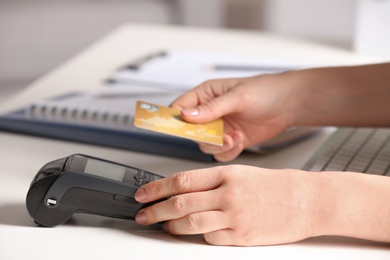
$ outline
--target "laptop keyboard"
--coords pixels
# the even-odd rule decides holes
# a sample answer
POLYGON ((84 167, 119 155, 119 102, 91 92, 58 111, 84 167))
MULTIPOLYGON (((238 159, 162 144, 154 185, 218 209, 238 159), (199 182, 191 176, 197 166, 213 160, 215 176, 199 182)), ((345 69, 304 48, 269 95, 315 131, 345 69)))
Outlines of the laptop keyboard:
POLYGON ((340 128, 327 142, 325 145, 326 149, 323 149, 309 160, 309 162, 304 168, 305 170, 316 171, 349 171, 373 174, 390 176, 390 129, 382 128, 340 128))

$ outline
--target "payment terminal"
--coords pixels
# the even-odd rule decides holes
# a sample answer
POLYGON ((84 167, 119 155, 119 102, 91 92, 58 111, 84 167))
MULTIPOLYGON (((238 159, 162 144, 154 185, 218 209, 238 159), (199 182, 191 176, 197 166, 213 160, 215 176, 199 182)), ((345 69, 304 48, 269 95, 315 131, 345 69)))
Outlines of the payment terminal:
POLYGON ((146 183, 163 178, 162 176, 140 169, 98 158, 80 154, 75 154, 68 157, 56 160, 48 163, 42 167, 36 175, 31 184, 27 195, 26 202, 27 210, 36 223, 40 225, 49 227, 58 225, 64 223, 75 213, 85 213, 117 218, 134 220, 136 213, 142 208, 148 205, 139 203, 134 199, 134 194, 137 189, 146 183))

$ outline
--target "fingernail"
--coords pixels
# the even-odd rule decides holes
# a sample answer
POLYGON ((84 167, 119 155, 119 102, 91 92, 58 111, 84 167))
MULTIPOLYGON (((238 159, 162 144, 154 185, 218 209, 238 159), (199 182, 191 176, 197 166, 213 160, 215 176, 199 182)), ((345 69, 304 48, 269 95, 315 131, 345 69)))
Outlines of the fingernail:
POLYGON ((182 110, 182 113, 187 116, 198 116, 199 114, 199 109, 197 108, 186 108, 182 110))
POLYGON ((138 189, 134 195, 135 200, 139 201, 140 202, 146 199, 147 195, 146 194, 146 190, 143 188, 139 188, 141 189, 138 189))
POLYGON ((145 213, 141 211, 139 212, 138 212, 135 218, 135 221, 139 224, 145 224, 147 223, 147 219, 145 213))

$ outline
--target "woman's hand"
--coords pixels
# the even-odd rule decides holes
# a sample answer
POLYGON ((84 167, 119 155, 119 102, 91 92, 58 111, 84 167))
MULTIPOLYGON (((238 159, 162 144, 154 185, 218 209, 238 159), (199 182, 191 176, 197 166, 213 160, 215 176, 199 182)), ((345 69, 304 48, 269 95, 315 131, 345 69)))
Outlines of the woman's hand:
POLYGON ((143 186, 135 194, 136 201, 146 203, 164 198, 168 199, 141 210, 136 217, 137 223, 144 225, 163 222, 165 230, 173 234, 202 234, 208 243, 216 245, 236 245, 243 246, 280 244, 293 242, 312 236, 312 203, 314 190, 311 179, 312 173, 295 170, 271 170, 248 166, 233 165, 182 172, 143 186))
POLYGON ((182 109, 182 116, 186 121, 196 123, 205 123, 221 117, 224 121, 224 145, 220 147, 204 144, 200 144, 201 150, 206 153, 213 154, 216 159, 220 161, 228 161, 233 159, 240 154, 244 148, 269 139, 280 133, 293 124, 293 118, 292 103, 294 92, 292 86, 283 85, 288 73, 284 74, 278 74, 278 76, 266 75, 248 78, 212 80, 206 82, 181 96, 171 104, 174 107, 182 109))

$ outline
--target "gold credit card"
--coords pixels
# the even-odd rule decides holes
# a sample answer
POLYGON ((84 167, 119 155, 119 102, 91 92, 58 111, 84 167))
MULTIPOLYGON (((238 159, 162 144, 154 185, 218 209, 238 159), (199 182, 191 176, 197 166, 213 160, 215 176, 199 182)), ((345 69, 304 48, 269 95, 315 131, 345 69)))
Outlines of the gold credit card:
POLYGON ((193 140, 197 142, 201 142, 221 146, 223 145, 223 121, 220 119, 204 124, 196 124, 185 122, 181 117, 179 109, 172 108, 141 101, 137 101, 134 122, 134 126, 140 128, 154 131, 175 136, 193 140))

